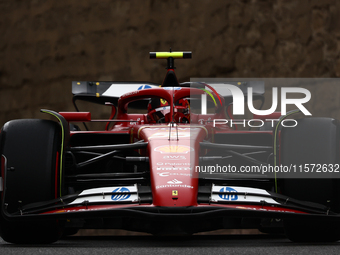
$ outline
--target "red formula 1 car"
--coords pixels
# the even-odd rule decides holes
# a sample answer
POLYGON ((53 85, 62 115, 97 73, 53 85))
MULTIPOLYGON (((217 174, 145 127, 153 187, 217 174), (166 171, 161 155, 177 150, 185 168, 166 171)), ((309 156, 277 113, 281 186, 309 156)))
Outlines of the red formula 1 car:
MULTIPOLYGON (((92 120, 90 112, 56 112, 45 110, 41 112, 54 116, 56 121, 37 119, 25 119, 9 121, 2 127, 0 139, 1 172, 0 183, 1 201, 0 234, 5 241, 15 243, 47 243, 56 241, 63 234, 71 234, 82 228, 117 229, 146 232, 157 235, 170 234, 189 234, 220 229, 253 228, 269 233, 284 232, 292 241, 335 241, 339 240, 340 187, 338 178, 287 178, 285 171, 254 172, 250 169, 270 169, 288 166, 300 170, 315 164, 334 168, 333 175, 339 175, 339 123, 332 118, 306 118, 297 120, 295 128, 286 128, 281 125, 283 120, 297 111, 290 112, 283 116, 257 116, 256 119, 276 119, 255 130, 237 130, 227 120, 217 125, 216 120, 234 119, 231 113, 232 97, 219 93, 213 86, 206 83, 192 82, 179 83, 174 73, 174 58, 191 58, 191 52, 150 53, 151 58, 167 58, 167 72, 162 85, 140 82, 73 82, 74 102, 80 100, 109 105, 112 109, 111 117, 106 120, 92 120), (105 130, 81 131, 77 124, 104 121, 105 130), (145 113, 130 113, 133 108, 144 109, 145 113), (207 107, 202 109, 202 99, 207 107)), ((236 86, 259 88, 258 84, 241 82, 236 86)), ((262 100, 264 90, 260 90, 254 96, 262 100)))

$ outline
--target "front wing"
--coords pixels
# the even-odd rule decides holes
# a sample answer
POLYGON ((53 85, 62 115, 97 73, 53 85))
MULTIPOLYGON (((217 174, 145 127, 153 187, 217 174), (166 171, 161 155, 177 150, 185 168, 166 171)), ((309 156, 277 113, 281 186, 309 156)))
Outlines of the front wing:
POLYGON ((10 220, 21 220, 66 219, 76 218, 80 219, 95 218, 133 218, 146 219, 155 221, 167 219, 180 220, 191 220, 225 218, 259 218, 325 220, 332 220, 336 221, 340 220, 340 215, 331 211, 325 206, 319 204, 297 200, 265 190, 256 188, 211 185, 211 187, 202 187, 198 192, 205 193, 210 192, 209 201, 200 203, 196 206, 184 207, 164 207, 154 206, 148 199, 150 191, 135 184, 134 186, 114 187, 108 187, 85 190, 78 194, 69 195, 53 200, 27 205, 21 208, 17 212, 10 214, 6 211, 6 206, 2 205, 2 211, 5 217, 10 220))

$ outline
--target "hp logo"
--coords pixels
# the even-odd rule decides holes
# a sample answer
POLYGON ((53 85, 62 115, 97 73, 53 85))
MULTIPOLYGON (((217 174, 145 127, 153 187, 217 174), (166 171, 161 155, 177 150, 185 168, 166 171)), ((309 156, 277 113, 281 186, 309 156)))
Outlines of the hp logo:
POLYGON ((132 195, 130 194, 125 194, 131 191, 127 188, 123 187, 120 187, 113 190, 113 193, 121 193, 119 194, 113 194, 111 198, 112 200, 117 201, 121 201, 126 200, 132 195))
POLYGON ((136 90, 140 90, 152 88, 150 85, 143 85, 137 88, 139 89, 136 90))
POLYGON ((238 192, 234 189, 229 187, 224 187, 220 189, 220 192, 229 192, 229 194, 219 194, 219 197, 224 200, 233 201, 238 200, 238 196, 237 194, 233 194, 231 193, 236 193, 238 192))

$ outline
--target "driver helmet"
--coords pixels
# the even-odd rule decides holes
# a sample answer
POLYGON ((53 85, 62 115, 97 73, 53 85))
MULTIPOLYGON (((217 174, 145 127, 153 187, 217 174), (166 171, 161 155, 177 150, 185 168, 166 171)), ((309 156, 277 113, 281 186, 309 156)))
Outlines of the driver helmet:
MULTIPOLYGON (((149 123, 165 123, 170 122, 171 118, 170 113, 170 106, 166 100, 158 98, 154 98, 149 101, 148 108, 148 112, 147 116, 148 116, 149 123)), ((179 99, 175 104, 174 114, 174 118, 176 123, 189 123, 190 121, 190 107, 189 103, 187 99, 179 99)))
POLYGON ((151 98, 148 105, 148 113, 147 115, 149 123, 164 123, 165 121, 165 115, 170 112, 170 107, 167 101, 161 98, 151 98))

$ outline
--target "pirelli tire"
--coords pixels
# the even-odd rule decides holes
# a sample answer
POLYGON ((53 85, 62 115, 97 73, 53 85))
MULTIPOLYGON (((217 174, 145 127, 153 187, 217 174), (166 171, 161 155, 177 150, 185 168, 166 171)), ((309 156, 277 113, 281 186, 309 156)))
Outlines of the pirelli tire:
POLYGON ((51 243, 57 241, 62 233, 62 228, 60 224, 57 220, 40 221, 22 220, 14 220, 7 216, 16 214, 20 209, 27 204, 50 200, 56 198, 59 192, 59 170, 61 146, 61 128, 59 124, 50 120, 29 119, 8 121, 1 130, 0 139, 0 154, 6 161, 6 169, 1 169, 2 176, 4 183, 4 190, 1 195, 0 234, 3 239, 8 242, 20 244, 27 243, 51 243))
MULTIPOLYGON (((329 164, 334 165, 339 164, 339 158, 340 126, 337 120, 329 118, 306 118, 298 120, 297 127, 284 128, 281 133, 281 140, 280 153, 282 165, 293 165, 298 166, 306 164, 329 164)), ((291 172, 290 175, 280 176, 285 178, 279 179, 281 192, 289 197, 304 201, 320 204, 328 207, 330 211, 340 213, 340 173, 327 173, 327 176, 319 176, 306 173, 298 179, 291 172)), ((298 242, 330 242, 340 240, 340 225, 338 221, 332 221, 324 220, 320 221, 310 220, 284 220, 284 227, 286 235, 291 241, 298 242)))

